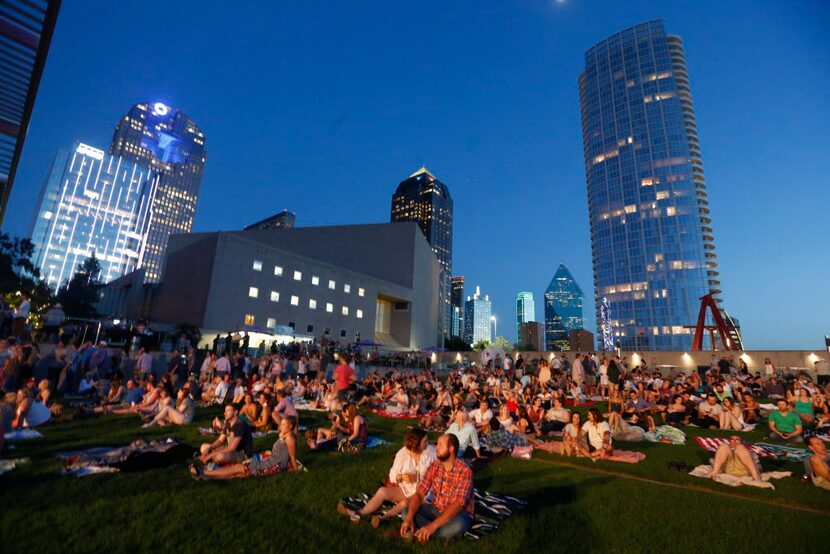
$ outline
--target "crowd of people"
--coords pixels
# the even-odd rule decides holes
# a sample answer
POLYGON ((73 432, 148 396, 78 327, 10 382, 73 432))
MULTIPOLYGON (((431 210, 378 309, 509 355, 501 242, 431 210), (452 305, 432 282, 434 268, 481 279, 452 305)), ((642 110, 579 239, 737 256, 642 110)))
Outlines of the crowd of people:
POLYGON ((297 457, 298 406, 327 412, 327 424, 304 432, 309 449, 354 452, 365 448, 370 434, 366 409, 387 415, 412 418, 413 425, 394 461, 384 484, 360 511, 341 504, 338 509, 354 521, 369 517, 375 527, 395 515, 403 514, 402 536, 422 540, 455 537, 467 530, 473 517, 472 471, 504 454, 526 453, 535 448, 564 456, 632 463, 643 461, 644 453, 619 449, 618 442, 636 440, 659 426, 682 427, 692 425, 734 433, 715 453, 710 477, 725 473, 760 480, 761 467, 736 433, 761 425, 769 442, 802 443, 808 430, 809 468, 814 485, 830 489, 830 462, 824 442, 816 435, 830 431, 830 411, 825 388, 827 381, 816 383, 805 373, 786 375, 767 365, 754 373, 744 364, 721 358, 706 372, 660 371, 641 364, 631 368, 624 358, 582 354, 524 360, 506 355, 451 371, 440 379, 434 371, 408 372, 404 370, 374 371, 359 379, 354 358, 347 353, 333 354, 309 346, 268 352, 252 357, 249 351, 231 348, 220 351, 173 353, 160 377, 151 354, 140 349, 132 358, 131 372, 115 361, 106 344, 59 347, 41 360, 34 345, 0 343, 3 390, 12 394, 2 405, 4 429, 25 427, 48 411, 54 390, 80 398, 84 414, 132 414, 142 419, 144 427, 191 424, 198 406, 222 405, 224 415, 213 422, 214 441, 201 445, 199 460, 189 468, 195 479, 228 479, 298 470, 303 467, 297 457), (269 452, 253 452, 253 432, 276 432, 276 440, 269 452), (441 432, 436 445, 428 444, 428 431, 441 432), (761 407, 761 398, 776 401, 775 409, 761 407), (381 513, 383 503, 393 503, 394 509, 381 513))

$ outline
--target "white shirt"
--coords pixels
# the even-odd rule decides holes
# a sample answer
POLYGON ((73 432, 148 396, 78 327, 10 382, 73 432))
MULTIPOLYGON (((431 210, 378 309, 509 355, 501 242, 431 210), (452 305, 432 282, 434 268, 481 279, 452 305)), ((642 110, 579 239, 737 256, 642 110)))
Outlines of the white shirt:
POLYGON ((393 483, 397 483, 406 497, 409 498, 416 492, 418 485, 421 481, 430 465, 436 460, 436 449, 431 445, 427 445, 426 449, 421 454, 418 461, 411 456, 406 448, 402 448, 397 452, 392 466, 389 472, 389 480, 393 483), (410 473, 416 473, 416 483, 409 483, 403 480, 398 483, 397 479, 398 474, 407 474, 410 473))
POLYGON ((485 410, 485 412, 481 412, 480 408, 477 408, 469 412, 469 418, 477 425, 481 424, 487 421, 493 417, 493 412, 489 409, 485 410))
POLYGON ((589 421, 583 424, 582 428, 583 432, 587 434, 588 441, 594 448, 599 449, 602 447, 605 432, 610 432, 610 427, 607 421, 603 421, 596 424, 589 421))
POLYGON ((229 389, 229 384, 222 380, 216 387, 215 391, 215 396, 217 400, 223 401, 229 389))

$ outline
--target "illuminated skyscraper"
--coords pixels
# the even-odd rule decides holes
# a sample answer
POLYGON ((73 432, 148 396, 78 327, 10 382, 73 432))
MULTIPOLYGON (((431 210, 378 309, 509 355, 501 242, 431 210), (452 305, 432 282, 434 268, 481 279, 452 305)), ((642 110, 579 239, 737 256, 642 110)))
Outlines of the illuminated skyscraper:
POLYGON ((517 336, 518 341, 521 334, 521 324, 528 322, 535 321, 535 304, 532 292, 525 291, 518 293, 516 301, 517 336))
POLYGON ((152 206, 150 226, 142 266, 146 269, 145 278, 148 282, 156 282, 160 279, 162 262, 170 234, 191 232, 206 158, 205 136, 194 121, 178 109, 158 102, 136 104, 117 125, 109 153, 148 167, 160 175, 157 193, 152 206))
POLYGON ((561 263, 545 292, 545 337, 547 350, 569 350, 568 335, 570 331, 583 328, 583 292, 566 266, 561 263))
POLYGON ((463 276, 453 276, 451 279, 451 295, 450 302, 452 311, 451 322, 451 336, 462 338, 464 330, 464 283, 465 281, 463 276))
POLYGON ((720 293, 714 238, 695 116, 682 41, 679 37, 666 35, 662 20, 654 20, 623 30, 596 44, 585 53, 585 68, 579 78, 584 150, 591 232, 598 336, 602 337, 602 298, 607 298, 614 338, 625 349, 690 350, 692 338, 686 326, 695 323, 701 297, 710 292, 720 293))
POLYGON ((35 246, 34 262, 49 285, 56 288, 72 277, 77 267, 94 254, 101 264, 101 282, 108 282, 140 267, 145 251, 146 239, 150 222, 150 208, 158 186, 159 176, 148 168, 128 161, 77 141, 71 151, 60 150, 42 189, 32 232, 32 240, 35 246))
POLYGON ((491 303, 488 296, 481 297, 480 289, 477 285, 475 295, 468 298, 465 304, 464 329, 464 339, 468 344, 473 345, 482 340, 492 341, 491 328, 491 303))
POLYGON ((61 3, 60 0, 2 0, 0 4, 0 225, 2 223, 16 174, 41 77, 45 64, 61 3))

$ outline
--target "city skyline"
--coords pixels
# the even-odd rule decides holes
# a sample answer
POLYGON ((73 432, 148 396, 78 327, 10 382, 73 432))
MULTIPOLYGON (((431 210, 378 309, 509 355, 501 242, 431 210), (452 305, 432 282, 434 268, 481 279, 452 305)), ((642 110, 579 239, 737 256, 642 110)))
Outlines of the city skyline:
MULTIPOLYGON (((828 22, 827 9, 789 8, 776 4, 734 3, 714 14, 691 3, 662 6, 633 1, 623 13, 576 1, 553 6, 548 3, 484 3, 479 11, 430 3, 414 8, 380 7, 368 18, 335 4, 321 11, 263 7, 263 18, 298 22, 275 34, 248 29, 243 40, 231 31, 210 29, 215 9, 194 15, 184 6, 164 6, 141 52, 110 48, 121 22, 133 21, 153 5, 96 7, 100 18, 115 22, 110 30, 85 19, 84 2, 63 5, 3 231, 26 236, 37 192, 57 148, 79 138, 87 144, 106 144, 106 129, 136 97, 176 104, 196 119, 211 139, 211 157, 193 230, 235 229, 264 216, 255 206, 274 190, 303 216, 303 225, 382 222, 388 212, 388 184, 409 168, 426 164, 452 186, 456 205, 454 269, 489 290, 497 317, 507 322, 517 290, 541 291, 557 260, 565 260, 580 283, 592 283, 576 82, 587 48, 624 28, 662 16, 670 32, 683 37, 706 165, 726 307, 740 318, 747 348, 809 348, 821 344, 829 303, 820 276, 827 272, 820 221, 805 210, 830 200, 822 181, 820 137, 829 117, 815 102, 830 81, 823 64, 829 47, 821 32, 828 22), (412 17, 429 18, 438 42, 413 46, 389 31, 399 21, 412 17), (772 319, 757 298, 773 298, 788 290, 788 305, 772 319), (295 87, 270 86, 267 73, 278 75, 308 75, 295 87), (79 42, 101 59, 85 65, 67 45, 79 42), (345 170, 361 176, 352 187, 333 187, 345 170), (800 83, 789 90, 764 85, 769 76, 800 83), (301 47, 309 32, 323 38, 314 54, 301 47), (204 61, 166 57, 169 51, 197 52, 204 61), (544 231, 525 232, 525 221, 544 221, 544 231), (193 18, 190 32, 176 33, 182 17, 193 18), (109 86, 64 86, 69 79, 76 83, 113 83, 109 86), (468 47, 483 52, 482 62, 469 59, 468 47), (522 218, 513 226, 509 215, 521 207, 522 218), (547 199, 558 198, 555 219, 547 199), (292 105, 292 110, 270 109, 275 103, 292 105), (235 87, 215 87, 215 82, 234 81, 235 87), (284 56, 263 57, 263 51, 284 52, 284 56), (471 28, 457 28, 463 17, 471 28)), ((585 328, 595 330, 593 305, 588 305, 585 328)))

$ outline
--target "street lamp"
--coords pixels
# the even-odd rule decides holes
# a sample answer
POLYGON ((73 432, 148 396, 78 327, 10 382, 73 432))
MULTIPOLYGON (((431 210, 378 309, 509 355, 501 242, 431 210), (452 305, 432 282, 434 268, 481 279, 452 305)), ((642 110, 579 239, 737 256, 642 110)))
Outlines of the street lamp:
POLYGON ((492 341, 496 341, 495 340, 497 336, 497 319, 495 315, 491 315, 490 319, 493 324, 493 334, 492 341))

